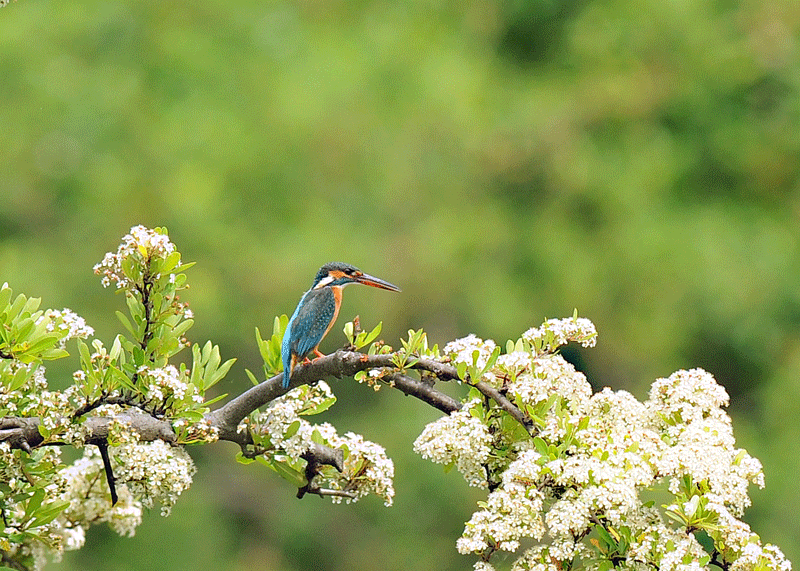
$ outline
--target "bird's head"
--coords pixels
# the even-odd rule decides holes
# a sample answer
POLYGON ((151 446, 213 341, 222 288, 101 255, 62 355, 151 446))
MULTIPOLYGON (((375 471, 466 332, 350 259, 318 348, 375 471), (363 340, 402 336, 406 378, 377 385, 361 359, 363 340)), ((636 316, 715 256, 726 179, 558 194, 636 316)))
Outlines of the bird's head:
POLYGON ((353 283, 357 283, 383 289, 397 292, 401 291, 398 287, 385 281, 370 275, 364 273, 357 268, 348 264, 337 262, 330 262, 321 267, 316 276, 312 288, 315 289, 336 286, 342 287, 353 283))

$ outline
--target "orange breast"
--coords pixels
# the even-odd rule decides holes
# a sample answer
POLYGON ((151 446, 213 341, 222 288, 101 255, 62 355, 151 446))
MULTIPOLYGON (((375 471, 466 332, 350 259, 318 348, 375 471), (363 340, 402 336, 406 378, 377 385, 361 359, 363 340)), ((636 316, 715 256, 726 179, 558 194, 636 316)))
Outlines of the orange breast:
POLYGON ((342 292, 343 288, 339 286, 331 286, 334 295, 335 305, 335 309, 333 315, 329 324, 322 337, 323 339, 329 332, 333 326, 338 316, 339 311, 341 306, 342 298, 342 292))

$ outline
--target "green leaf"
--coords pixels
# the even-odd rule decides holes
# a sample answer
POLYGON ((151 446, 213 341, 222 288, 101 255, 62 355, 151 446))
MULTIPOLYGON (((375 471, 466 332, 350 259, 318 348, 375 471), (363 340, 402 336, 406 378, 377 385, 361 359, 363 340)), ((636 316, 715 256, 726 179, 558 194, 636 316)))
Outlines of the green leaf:
POLYGON ((192 327, 194 323, 194 319, 186 319, 172 329, 172 334, 177 337, 181 337, 188 329, 192 327))
POLYGON ((81 364, 87 371, 91 369, 91 358, 90 351, 88 346, 83 340, 79 339, 78 342, 78 346, 81 364))
POLYGON ((364 346, 370 343, 377 338, 380 333, 382 329, 382 321, 377 324, 375 328, 367 334, 364 340, 364 346))
POLYGON ((19 294, 12 304, 8 312, 8 316, 12 321, 18 317, 22 311, 23 307, 26 305, 27 299, 23 294, 19 294))
POLYGON ((352 321, 345 323, 343 328, 343 332, 350 345, 355 345, 354 332, 354 325, 352 321))
POLYGON ((51 522, 62 512, 69 506, 70 502, 66 501, 54 501, 41 508, 35 512, 31 525, 32 526, 42 526, 51 522))
POLYGON ((255 376, 249 369, 245 369, 245 371, 252 384, 255 386, 259 384, 259 382, 255 376))
POLYGON ((32 516, 35 511, 40 507, 45 497, 45 489, 37 489, 30 498, 27 503, 24 515, 23 520, 29 520, 32 516))
POLYGON ((117 335, 114 339, 111 349, 109 352, 109 358, 111 362, 116 362, 121 352, 122 348, 121 335, 117 335))
POLYGON ((56 345, 60 338, 60 336, 56 334, 49 334, 30 345, 24 352, 26 354, 34 355, 42 353, 56 345))
POLYGON ((602 525, 594 525, 594 529, 606 545, 612 548, 616 547, 617 543, 607 529, 602 525))
POLYGON ((162 263, 161 272, 167 274, 171 272, 180 262, 181 255, 178 251, 174 251, 166 257, 162 263))
POLYGON ((545 458, 549 458, 549 448, 546 442, 542 438, 537 436, 533 439, 535 447, 538 453, 545 458))
MULTIPOLYGON (((137 390, 131 379, 127 376, 124 372, 117 368, 112 366, 108 370, 110 373, 113 381, 114 381, 128 390, 135 391, 137 390)), ((115 387, 108 387, 111 388, 117 388, 115 387)))
POLYGON ((0 310, 5 311, 9 304, 12 294, 12 289, 5 284, 3 286, 0 290, 0 310))
POLYGON ((15 372, 9 387, 10 390, 13 391, 19 390, 25 383, 28 379, 32 373, 27 367, 21 367, 15 372))
POLYGON ((133 352, 134 363, 138 368, 145 364, 145 355, 143 351, 140 346, 134 344, 132 354, 133 352))
POLYGON ((28 338, 32 332, 35 326, 34 320, 30 317, 20 319, 15 325, 17 330, 16 337, 19 343, 28 338))
POLYGON ((217 396, 209 400, 204 401, 204 405, 207 407, 220 401, 227 397, 229 395, 226 393, 217 396))
POLYGON ((260 354, 262 358, 265 362, 269 360, 270 356, 269 349, 267 344, 261 336, 260 331, 258 327, 255 328, 257 345, 259 349, 260 354))
POLYGON ((284 439, 288 439, 295 435, 301 426, 301 422, 298 420, 294 420, 286 430, 284 434, 284 439))
POLYGON ((307 484, 307 482, 303 473, 289 466, 284 462, 277 461, 273 459, 271 465, 281 477, 292 483, 296 487, 300 488, 307 484))
POLYGON ((328 444, 322 436, 318 429, 315 428, 312 432, 311 438, 313 442, 317 443, 318 444, 328 444))
POLYGON ((337 400, 335 396, 326 399, 318 404, 314 407, 308 410, 304 410, 301 414, 308 415, 313 415, 318 414, 323 412, 332 406, 337 400))
POLYGON ((220 366, 210 377, 206 379, 204 386, 205 390, 213 386, 221 380, 229 371, 232 366, 237 360, 233 358, 227 361, 220 366))

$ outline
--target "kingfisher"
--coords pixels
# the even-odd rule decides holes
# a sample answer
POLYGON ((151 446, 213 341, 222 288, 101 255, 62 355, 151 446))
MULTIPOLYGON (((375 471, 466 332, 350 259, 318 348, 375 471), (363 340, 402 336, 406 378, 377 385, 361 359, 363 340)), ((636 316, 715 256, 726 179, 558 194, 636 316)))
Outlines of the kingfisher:
POLYGON ((331 329, 338 315, 342 300, 342 291, 345 286, 356 283, 397 292, 401 291, 398 287, 383 280, 364 273, 354 266, 339 262, 331 262, 322 266, 317 273, 311 288, 302 297, 288 323, 282 342, 282 357, 284 372, 282 388, 288 388, 292 370, 299 360, 307 359, 307 355, 313 351, 319 358, 324 356, 318 349, 319 344, 331 329))

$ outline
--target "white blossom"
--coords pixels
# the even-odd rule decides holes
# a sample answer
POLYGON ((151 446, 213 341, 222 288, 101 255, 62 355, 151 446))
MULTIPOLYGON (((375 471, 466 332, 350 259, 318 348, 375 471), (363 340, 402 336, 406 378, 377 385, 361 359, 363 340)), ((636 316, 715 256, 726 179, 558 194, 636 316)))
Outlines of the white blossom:
POLYGON ((116 253, 106 253, 102 261, 94 266, 95 273, 102 276, 102 285, 107 288, 113 282, 117 283, 117 288, 130 288, 136 285, 131 283, 123 269, 123 260, 131 256, 138 256, 147 259, 154 257, 164 258, 175 251, 174 244, 170 241, 168 236, 151 229, 139 225, 131 228, 130 233, 124 236, 116 253))
MULTIPOLYGON (((330 482, 332 489, 342 489, 354 495, 352 498, 345 498, 348 503, 353 502, 371 493, 383 498, 387 507, 392 505, 395 492, 393 485, 394 471, 394 464, 387 456, 384 448, 377 444, 366 440, 360 435, 350 432, 341 437, 333 433, 329 432, 326 438, 332 447, 338 448, 347 447, 348 455, 345 460, 343 472, 330 482)), ((333 496, 334 502, 339 502, 342 498, 338 496, 333 496)), ((330 429, 334 428, 328 424, 330 429)))
POLYGON ((530 329, 523 333, 522 339, 534 345, 538 342, 546 345, 542 348, 546 351, 552 351, 560 346, 565 345, 569 342, 578 342, 584 347, 592 347, 596 345, 597 333, 594 325, 590 320, 583 318, 569 318, 565 319, 551 319, 545 322, 542 326, 530 329))
POLYGON ((141 501, 143 506, 150 508, 157 502, 161 503, 161 514, 167 516, 181 493, 190 487, 196 469, 191 458, 182 447, 174 447, 160 440, 148 443, 130 444, 116 448, 110 451, 116 460, 115 475, 119 484, 124 484, 141 501))
POLYGON ((484 368, 496 346, 495 342, 490 339, 485 341, 472 334, 468 336, 451 342, 445 345, 443 350, 443 354, 448 355, 454 364, 464 363, 471 367, 474 363, 478 368, 484 368))
MULTIPOLYGON (((102 461, 96 447, 85 447, 83 456, 71 465, 64 468, 59 472, 62 490, 60 498, 69 502, 69 507, 59 516, 59 520, 64 528, 79 527, 85 530, 90 524, 106 522, 117 533, 124 536, 132 536, 142 519, 142 509, 141 502, 135 499, 126 486, 117 486, 118 502, 111 507, 108 489, 105 483, 102 461)), ((77 542, 79 537, 74 529, 72 540, 77 542)))
POLYGON ((479 404, 477 400, 466 404, 460 409, 427 425, 423 432, 414 442, 413 449, 424 458, 440 464, 449 465, 453 463, 470 485, 482 487, 486 486, 486 474, 484 466, 488 458, 491 437, 485 425, 471 414, 470 409, 479 404))
POLYGON ((76 338, 86 339, 94 335, 94 329, 86 324, 84 319, 68 308, 60 310, 48 310, 38 318, 37 324, 41 323, 44 319, 48 321, 46 327, 48 331, 55 331, 57 329, 61 331, 65 331, 66 335, 59 340, 59 345, 62 349, 68 340, 76 338))
POLYGON ((522 538, 529 537, 539 540, 544 534, 545 528, 541 515, 544 497, 534 484, 540 472, 537 462, 539 454, 531 449, 521 453, 517 459, 509 465, 508 469, 504 472, 501 485, 489 494, 485 508, 474 513, 456 545, 460 553, 480 553, 492 545, 496 545, 498 549, 515 552, 522 538))

